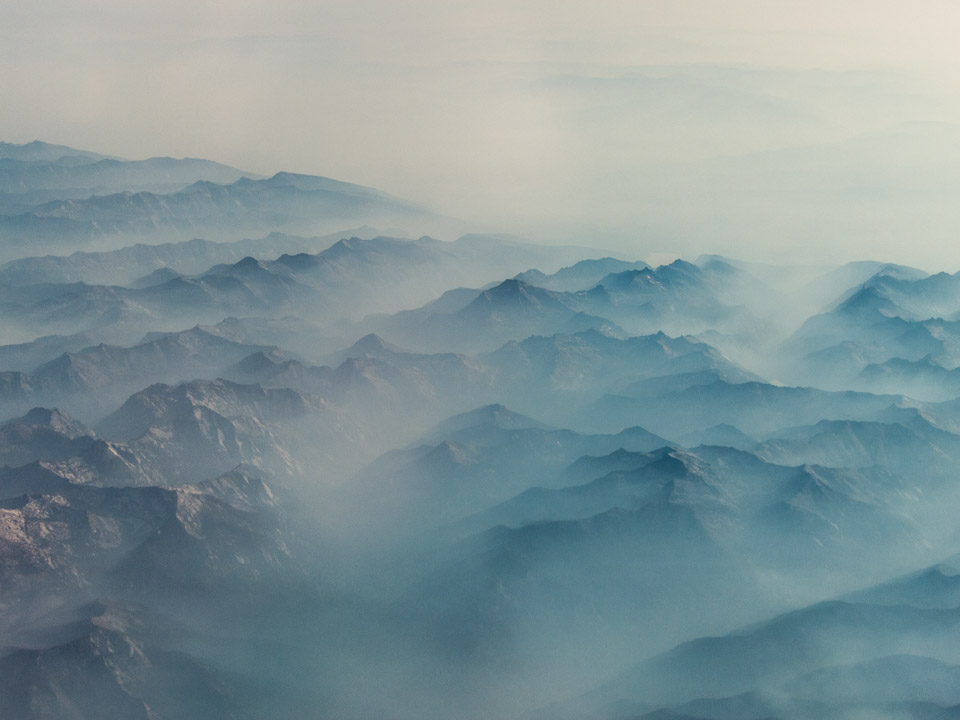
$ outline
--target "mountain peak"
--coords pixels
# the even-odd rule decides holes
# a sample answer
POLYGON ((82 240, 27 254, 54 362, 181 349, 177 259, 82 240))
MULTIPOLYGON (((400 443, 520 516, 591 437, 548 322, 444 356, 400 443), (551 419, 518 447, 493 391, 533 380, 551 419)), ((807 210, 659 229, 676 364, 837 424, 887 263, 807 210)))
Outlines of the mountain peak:
POLYGON ((68 414, 56 408, 35 407, 22 417, 12 420, 8 424, 16 423, 31 426, 39 426, 48 427, 70 438, 85 436, 91 436, 93 433, 81 423, 68 414))
POLYGON ((494 309, 523 307, 540 309, 555 308, 562 305, 553 292, 524 282, 516 278, 510 278, 493 287, 484 290, 468 307, 477 310, 485 307, 494 309))
POLYGON ((4 142, 0 142, 0 158, 7 158, 24 161, 32 161, 55 162, 67 159, 81 158, 87 161, 94 161, 106 159, 117 159, 93 152, 76 149, 68 146, 49 143, 39 140, 34 140, 27 143, 19 144, 4 142))
POLYGON ((486 292, 495 293, 504 296, 519 294, 525 288, 530 286, 525 282, 517 278, 509 278, 492 288, 491 288, 486 292))
POLYGON ((233 266, 234 269, 242 270, 245 269, 257 268, 262 267, 260 261, 249 255, 236 262, 233 266))
POLYGON ((423 461, 426 466, 436 470, 444 470, 457 467, 465 464, 469 462, 469 457, 464 449, 446 440, 440 443, 427 454, 423 461))
POLYGON ((502 429, 543 428, 547 427, 536 420, 512 411, 500 403, 487 405, 456 417, 477 424, 491 424, 502 429))
POLYGON ((423 442, 438 442, 462 431, 485 426, 492 426, 502 430, 536 429, 549 430, 550 426, 544 424, 534 419, 512 411, 501 404, 492 404, 456 415, 440 423, 428 437, 432 439, 423 442))
POLYGON ((274 351, 258 351, 240 360, 234 367, 242 373, 247 374, 254 375, 272 370, 282 363, 284 360, 280 354, 274 351))
POLYGON ((282 254, 276 261, 276 263, 282 265, 295 271, 313 268, 325 262, 325 258, 321 255, 303 252, 295 254, 282 254))
POLYGON ((336 259, 342 256, 352 254, 360 249, 365 241, 355 236, 350 238, 342 238, 321 253, 323 257, 336 259))
POLYGON ((354 343, 345 353, 349 357, 363 356, 368 355, 376 357, 385 353, 405 353, 406 351, 399 347, 385 341, 373 332, 364 336, 354 343))
MULTIPOLYGON (((698 266, 695 264, 684 260, 678 257, 675 261, 661 267, 666 267, 691 272, 695 272, 699 270, 698 266)), ((710 262, 723 262, 715 259, 710 262)))

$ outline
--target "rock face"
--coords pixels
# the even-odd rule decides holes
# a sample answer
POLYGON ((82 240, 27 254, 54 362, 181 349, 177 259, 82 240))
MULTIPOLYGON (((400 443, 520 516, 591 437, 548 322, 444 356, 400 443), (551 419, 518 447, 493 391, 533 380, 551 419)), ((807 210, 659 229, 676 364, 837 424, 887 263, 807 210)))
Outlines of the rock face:
MULTIPOLYGON (((36 472, 34 486, 24 479, 25 494, 2 501, 0 508, 5 598, 28 591, 34 578, 75 591, 88 590, 108 581, 144 591, 146 586, 174 581, 185 586, 214 584, 242 567, 259 575, 281 567, 287 552, 283 545, 260 545, 269 538, 268 528, 276 528, 274 492, 253 471, 240 468, 205 484, 187 487, 95 487, 63 481, 52 489, 47 478, 36 472)), ((13 605, 4 600, 8 612, 13 605)))
MULTIPOLYGON (((55 489, 38 480, 19 498, 0 501, 0 614, 3 618, 0 634, 7 644, 0 657, 0 717, 180 717, 200 712, 232 717, 232 706, 245 693, 235 677, 173 647, 184 646, 179 629, 164 614, 188 601, 192 615, 177 614, 184 622, 235 593, 255 605, 261 595, 271 596, 273 585, 297 583, 303 575, 287 544, 290 538, 280 517, 281 500, 253 468, 239 467, 229 473, 200 485, 170 489, 155 487, 107 488, 84 486, 64 481, 55 489)), ((209 627, 224 633, 237 619, 226 610, 209 627)))
POLYGON ((82 454, 94 444, 94 436, 93 432, 68 415, 56 409, 34 408, 25 415, 0 426, 0 464, 15 466, 38 460, 54 461, 63 460, 82 454))
POLYGON ((128 608, 109 603, 92 603, 82 609, 81 617, 64 630, 56 644, 40 649, 17 649, 0 657, 0 717, 73 718, 92 720, 105 717, 173 720, 179 717, 255 717, 251 706, 258 704, 256 692, 268 693, 274 690, 252 678, 240 678, 213 668, 202 660, 181 652, 172 652, 157 646, 150 637, 154 632, 142 615, 128 608))

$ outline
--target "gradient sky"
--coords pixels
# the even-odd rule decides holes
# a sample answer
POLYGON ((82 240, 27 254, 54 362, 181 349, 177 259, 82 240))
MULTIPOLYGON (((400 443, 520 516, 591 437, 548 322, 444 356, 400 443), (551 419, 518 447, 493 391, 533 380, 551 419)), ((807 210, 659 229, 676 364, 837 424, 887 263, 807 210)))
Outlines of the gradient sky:
MULTIPOLYGON (((426 203, 442 211, 537 237, 576 239, 594 228, 615 247, 648 230, 633 202, 664 164, 839 141, 911 121, 959 122, 960 5, 937 0, 912 3, 833 1, 637 1, 575 2, 535 0, 452 3, 437 0, 203 1, 40 0, 0 5, 0 136, 11 143, 40 139, 133 158, 158 155, 207 157, 267 175, 283 168, 367 184, 426 203), (677 79, 675 68, 717 69, 718 76, 677 79), (745 77, 744 68, 765 73, 745 77)), ((657 249, 690 252, 697 229, 654 218, 657 249)))

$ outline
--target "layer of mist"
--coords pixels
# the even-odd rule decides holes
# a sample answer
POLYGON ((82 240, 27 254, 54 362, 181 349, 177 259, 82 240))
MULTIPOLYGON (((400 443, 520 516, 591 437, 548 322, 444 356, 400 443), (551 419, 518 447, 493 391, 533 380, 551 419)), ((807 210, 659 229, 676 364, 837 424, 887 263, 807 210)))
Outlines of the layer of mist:
MULTIPOLYGON (((953 510, 960 495, 960 276, 868 259, 841 265, 792 265, 703 253, 667 262, 579 245, 550 246, 476 232, 442 240, 423 233, 452 221, 370 188, 284 172, 265 179, 207 161, 127 161, 35 142, 0 151, 0 571, 0 719, 342 718, 687 719, 950 718, 960 714, 960 533, 953 510)), ((555 81, 580 93, 582 79, 555 81)))

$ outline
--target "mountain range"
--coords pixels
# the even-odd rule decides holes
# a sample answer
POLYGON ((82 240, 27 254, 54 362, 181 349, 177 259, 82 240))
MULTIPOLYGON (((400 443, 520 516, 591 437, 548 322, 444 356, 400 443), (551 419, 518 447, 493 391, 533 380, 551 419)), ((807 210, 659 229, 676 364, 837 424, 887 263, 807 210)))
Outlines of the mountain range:
MULTIPOLYGON (((869 259, 842 265, 787 265, 709 254, 660 262, 590 247, 542 245, 461 223, 377 190, 316 176, 279 173, 263 178, 205 160, 128 160, 37 142, 0 148, 0 720, 339 718, 565 720, 943 719, 960 716, 960 533, 953 510, 960 499, 960 283, 955 276, 869 259)), ((733 91, 790 124, 791 104, 755 94, 750 72, 660 69, 687 78, 683 96, 713 105, 733 91)), ((671 104, 652 70, 635 79, 557 79, 565 89, 608 98, 613 87, 671 104)), ((702 163, 703 183, 738 171, 762 179, 776 155, 702 163)), ((803 188, 803 176, 767 189, 803 188)))

